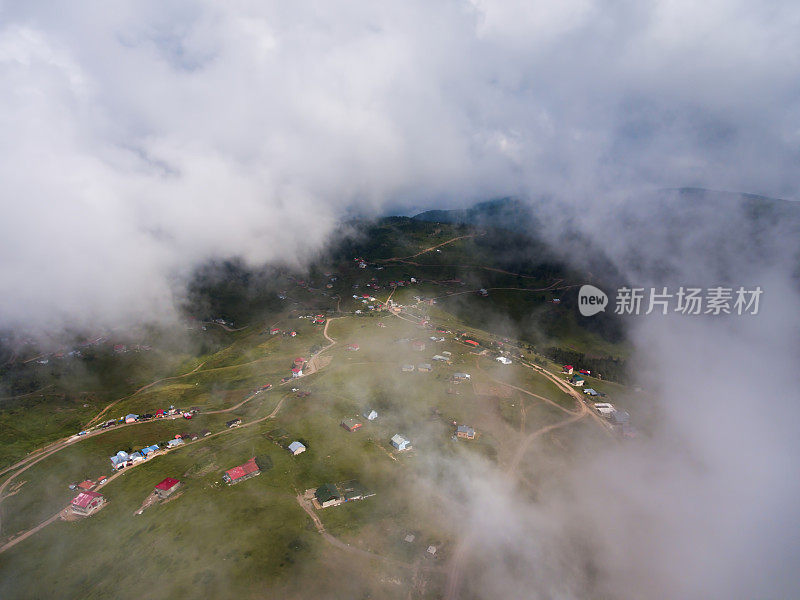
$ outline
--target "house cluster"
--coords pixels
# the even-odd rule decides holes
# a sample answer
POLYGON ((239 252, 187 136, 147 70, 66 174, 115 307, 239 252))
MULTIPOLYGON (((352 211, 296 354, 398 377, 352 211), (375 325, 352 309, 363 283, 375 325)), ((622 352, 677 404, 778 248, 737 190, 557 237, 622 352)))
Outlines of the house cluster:
POLYGON ((572 375, 568 382, 577 387, 582 387, 585 383, 585 377, 591 376, 591 371, 586 369, 576 369, 571 365, 564 365, 562 368, 562 373, 568 375, 572 375))
MULTIPOLYGON (((49 364, 50 359, 61 360, 67 358, 79 358, 83 356, 82 349, 99 346, 108 341, 107 338, 101 336, 88 339, 74 347, 69 349, 63 348, 54 352, 44 353, 37 357, 36 364, 45 365, 49 364)), ((141 352, 153 350, 151 346, 137 344, 129 346, 124 344, 113 344, 111 347, 114 353, 120 354, 129 352, 130 351, 141 352)))
POLYGON ((147 413, 140 415, 132 413, 128 414, 117 419, 113 419, 105 422, 98 427, 104 429, 119 424, 127 424, 164 418, 176 418, 182 416, 185 418, 191 418, 191 416, 199 412, 198 408, 193 408, 186 410, 182 410, 171 406, 167 409, 160 409, 153 413, 147 413))
POLYGON ((282 330, 276 327, 269 328, 269 334, 273 336, 280 334, 286 337, 297 337, 297 332, 293 330, 282 330))
POLYGON ((167 450, 175 448, 184 444, 188 441, 193 441, 211 434, 210 429, 203 429, 199 432, 185 433, 176 434, 175 437, 165 442, 150 445, 135 451, 129 453, 125 451, 121 450, 110 458, 113 470, 118 470, 135 465, 140 462, 148 460, 162 453, 165 449, 167 450))
POLYGON ((79 483, 74 483, 69 485, 70 490, 88 491, 92 490, 96 487, 102 485, 109 479, 105 476, 101 476, 95 481, 88 479, 83 481, 79 483))
POLYGON ((569 382, 576 387, 582 387, 585 383, 584 376, 591 376, 591 371, 584 369, 576 369, 571 365, 564 365, 562 368, 562 374, 571 375, 569 382))
POLYGON ((466 425, 458 425, 456 428, 456 438, 472 440, 476 438, 476 433, 474 428, 466 425))
POLYGON ((113 470, 120 470, 126 467, 132 466, 140 462, 147 460, 156 456, 161 448, 157 443, 129 453, 120 449, 114 456, 109 457, 113 470))
MULTIPOLYGON (((92 515, 104 506, 106 502, 105 497, 98 492, 91 489, 93 483, 88 481, 78 485, 79 493, 74 497, 70 503, 69 509, 73 515, 80 517, 86 517, 92 515), (87 483, 92 485, 87 487, 87 483)), ((156 485, 153 492, 159 499, 164 500, 170 498, 180 487, 182 483, 178 480, 173 478, 167 477, 156 485)), ((106 478, 102 478, 98 483, 103 483, 106 478)))
POLYGON ((306 365, 306 359, 302 357, 298 357, 294 359, 292 368, 291 369, 291 378, 298 378, 303 376, 303 370, 306 365))
POLYGON ((262 385, 257 388, 253 390, 253 394, 257 394, 266 391, 270 390, 272 388, 272 384, 268 383, 263 385, 262 385))

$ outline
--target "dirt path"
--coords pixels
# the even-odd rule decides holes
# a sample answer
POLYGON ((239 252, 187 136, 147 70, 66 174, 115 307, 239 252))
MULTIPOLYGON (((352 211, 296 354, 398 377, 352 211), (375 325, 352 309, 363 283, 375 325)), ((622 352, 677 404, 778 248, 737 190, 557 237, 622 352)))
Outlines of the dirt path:
POLYGON ((221 409, 209 411, 205 411, 199 414, 207 415, 212 414, 218 414, 231 412, 239 408, 260 394, 268 392, 270 390, 263 390, 261 391, 255 392, 248 396, 243 400, 237 404, 231 407, 225 409, 221 409))
POLYGON ((436 245, 427 248, 415 254, 404 257, 394 257, 380 260, 375 262, 384 262, 405 261, 408 259, 414 258, 421 255, 432 251, 441 247, 462 239, 475 237, 479 234, 469 234, 471 235, 458 236, 436 245))
POLYGON ((206 361, 204 361, 190 371, 181 375, 166 377, 152 382, 141 387, 128 396, 116 400, 111 403, 86 424, 86 428, 90 427, 98 422, 104 414, 114 406, 120 402, 129 399, 138 394, 162 382, 183 378, 193 374, 200 370, 206 361))
POLYGON ((238 328, 230 328, 229 326, 212 321, 210 322, 202 322, 202 324, 207 325, 216 325, 222 328, 228 332, 235 332, 242 331, 248 328, 250 326, 246 326, 238 328))
MULTIPOLYGON (((536 394, 525 389, 495 378, 490 376, 485 370, 481 368, 478 357, 476 357, 476 368, 484 374, 489 379, 497 383, 519 391, 529 396, 533 397, 550 405, 568 414, 584 414, 586 408, 579 396, 577 398, 578 402, 578 406, 577 410, 571 410, 546 397, 536 394)), ((571 393, 572 393, 572 390, 564 390, 571 393)))
MULTIPOLYGON (((533 368, 576 399, 578 406, 577 410, 571 411, 548 399, 516 386, 511 385, 488 376, 492 380, 511 387, 556 407, 570 415, 569 417, 560 422, 540 428, 526 436, 518 447, 505 470, 508 476, 517 477, 517 471, 523 458, 535 440, 548 433, 576 422, 584 418, 593 416, 580 395, 573 387, 539 366, 525 364, 526 367, 533 368)), ((449 566, 445 596, 445 600, 453 600, 458 597, 467 553, 474 541, 473 536, 468 535, 460 539, 449 566)))
POLYGON ((408 569, 415 570, 420 568, 427 571, 437 571, 444 572, 444 568, 437 566, 420 567, 418 563, 414 564, 395 559, 353 546, 344 542, 327 532, 323 524, 311 505, 309 501, 300 494, 296 496, 297 502, 309 516, 312 520, 318 532, 329 544, 341 550, 359 555, 365 558, 377 560, 396 566, 402 567, 408 569))
POLYGON ((0 546, 0 554, 11 548, 20 542, 26 539, 60 518, 64 512, 64 508, 57 513, 42 523, 7 542, 5 545, 0 546))
MULTIPOLYGON (((459 597, 459 592, 466 558, 468 551, 473 545, 475 541, 473 534, 468 534, 459 541, 447 570, 447 581, 444 600, 454 600, 459 597)), ((531 445, 536 439, 549 432, 569 425, 585 417, 584 412, 572 416, 558 423, 543 427, 529 434, 519 446, 506 470, 506 475, 515 476, 520 462, 531 445)))

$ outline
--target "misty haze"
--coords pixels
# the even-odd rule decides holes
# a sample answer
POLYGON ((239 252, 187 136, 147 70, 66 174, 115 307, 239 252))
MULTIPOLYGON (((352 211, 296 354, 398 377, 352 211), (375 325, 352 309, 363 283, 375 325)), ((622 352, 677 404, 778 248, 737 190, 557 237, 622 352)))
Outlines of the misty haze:
POLYGON ((0 599, 398 599, 675 600, 800 598, 800 440, 793 410, 799 398, 793 376, 800 359, 800 4, 788 1, 635 2, 478 0, 320 3, 296 2, 115 3, 0 2, 0 510, 0 599))

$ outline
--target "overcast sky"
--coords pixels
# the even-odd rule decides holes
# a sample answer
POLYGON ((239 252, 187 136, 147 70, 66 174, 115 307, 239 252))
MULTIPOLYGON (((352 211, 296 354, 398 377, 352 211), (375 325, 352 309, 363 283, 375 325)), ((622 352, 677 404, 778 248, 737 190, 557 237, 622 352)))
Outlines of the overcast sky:
POLYGON ((800 11, 796 2, 692 1, 544 2, 476 0, 472 2, 134 2, 0 2, 0 200, 3 210, 0 231, 0 323, 58 323, 64 320, 139 318, 170 313, 173 293, 188 268, 209 257, 239 255, 256 262, 275 257, 299 261, 346 209, 369 213, 390 206, 458 205, 496 195, 553 193, 578 201, 596 201, 606 193, 692 185, 796 198, 798 190, 800 11))

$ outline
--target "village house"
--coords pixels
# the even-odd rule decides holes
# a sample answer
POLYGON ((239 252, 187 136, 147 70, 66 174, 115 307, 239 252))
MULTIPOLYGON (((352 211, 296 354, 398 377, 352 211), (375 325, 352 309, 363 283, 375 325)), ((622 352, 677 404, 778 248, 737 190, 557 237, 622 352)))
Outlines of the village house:
POLYGON ((598 395, 598 393, 592 388, 584 388, 583 393, 593 397, 598 395))
POLYGON ((280 333, 280 329, 274 327, 269 330, 270 335, 275 335, 279 333, 280 333))
POLYGON ((500 356, 495 359, 502 364, 507 365, 513 364, 512 363, 512 361, 508 358, 503 356, 500 356))
POLYGON ((432 365, 429 363, 422 363, 417 366, 417 371, 426 373, 432 371, 432 365))
POLYGON ((400 451, 404 451, 410 449, 411 447, 410 441, 405 438, 400 434, 395 434, 391 439, 391 445, 395 448, 400 451))
POLYGON ((621 426, 629 423, 630 419, 630 414, 626 411, 621 411, 617 410, 611 413, 611 422, 616 426, 621 426))
POLYGON ((343 420, 341 424, 347 431, 353 432, 361 428, 362 424, 356 420, 352 418, 348 418, 343 420))
POLYGON ((229 485, 233 485, 259 475, 261 472, 255 461, 255 456, 242 465, 233 468, 225 472, 222 479, 229 485))
POLYGON ((584 378, 579 375, 575 374, 574 374, 570 380, 571 384, 577 387, 581 387, 583 386, 585 382, 584 378))
POLYGON ((181 481, 168 477, 155 486, 154 493, 158 495, 160 499, 165 499, 172 495, 181 485, 181 481))
POLYGON ((415 369, 414 365, 410 364, 405 364, 403 365, 402 366, 402 372, 413 372, 415 369))
POLYGON ((464 373, 455 373, 453 376, 453 380, 456 381, 465 381, 471 379, 470 374, 464 373))
POLYGON ((476 341, 470 339, 466 339, 465 341, 464 339, 464 343, 474 347, 479 347, 480 344, 476 341))
POLYGON ((184 444, 184 440, 180 438, 173 438, 175 439, 170 439, 167 443, 167 447, 171 449, 179 446, 184 444))
POLYGON ((349 351, 358 351, 359 349, 359 345, 357 344, 349 344, 346 346, 346 350, 349 351))
POLYGON ((94 488, 95 487, 95 483, 90 480, 86 480, 78 484, 77 488, 78 488, 83 491, 88 491, 94 488))
POLYGON ((364 412, 362 416, 366 419, 370 421, 377 419, 378 415, 376 411, 372 409, 369 409, 364 412))
POLYGON ((127 464, 129 457, 128 453, 124 451, 120 451, 114 456, 110 457, 113 469, 118 470, 124 468, 127 464))
POLYGON ((237 418, 226 422, 226 426, 229 428, 239 427, 243 421, 239 418, 237 418))
POLYGON ((579 368, 578 373, 585 376, 590 376, 592 371, 584 369, 580 369, 579 368))
POLYGON ((303 373, 302 368, 295 367, 291 369, 292 375, 293 378, 297 378, 302 377, 303 373))
POLYGON ((288 449, 291 454, 295 456, 306 451, 306 447, 298 441, 294 441, 288 445, 288 449))
POLYGON ((211 431, 208 429, 202 429, 200 432, 201 436, 205 437, 211 434, 211 431))
POLYGON ((320 508, 325 508, 340 503, 341 499, 341 496, 336 487, 332 484, 326 483, 319 487, 314 494, 316 502, 319 504, 320 508))
POLYGON ((135 464, 144 460, 144 457, 141 452, 135 451, 137 452, 134 452, 129 455, 129 459, 131 463, 135 464))
POLYGON ((144 459, 149 459, 153 454, 154 453, 159 450, 159 446, 157 445, 152 445, 142 449, 140 452, 146 458, 144 459))
POLYGON ((609 403, 594 403, 594 408, 602 417, 608 418, 616 411, 613 405, 609 403))
POLYGON ((562 368, 562 373, 565 374, 569 375, 573 374, 574 367, 571 365, 564 365, 562 368))
POLYGON ((103 495, 94 491, 81 491, 71 502, 70 507, 73 513, 82 516, 89 516, 101 507, 105 502, 103 495))
POLYGON ((464 439, 470 439, 470 440, 475 438, 475 432, 474 428, 464 425, 458 425, 456 432, 456 437, 464 439))
POLYGON ((138 417, 138 415, 132 414, 127 414, 125 418, 125 423, 133 423, 137 421, 138 417))
POLYGON ((447 357, 442 355, 436 355, 432 356, 432 360, 437 361, 449 363, 450 361, 451 360, 447 357))

